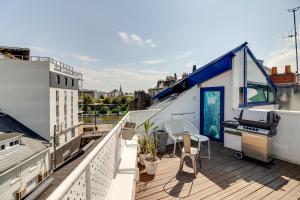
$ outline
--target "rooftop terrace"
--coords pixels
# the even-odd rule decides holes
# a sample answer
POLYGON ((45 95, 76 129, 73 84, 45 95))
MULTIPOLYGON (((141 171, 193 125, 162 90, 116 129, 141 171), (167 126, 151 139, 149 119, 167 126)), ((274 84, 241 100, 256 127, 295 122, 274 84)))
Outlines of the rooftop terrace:
MULTIPOLYGON (((122 119, 66 178, 47 199, 49 200, 72 199, 130 200, 135 199, 139 200, 154 199, 273 199, 300 199, 300 165, 290 163, 282 160, 288 160, 294 163, 299 163, 298 145, 298 134, 294 134, 294 128, 296 128, 300 116, 300 112, 279 112, 282 118, 278 133, 273 142, 273 155, 282 159, 274 159, 274 165, 268 168, 259 163, 248 160, 239 160, 235 158, 234 153, 236 151, 224 147, 224 144, 211 142, 211 159, 201 158, 201 169, 198 164, 198 172, 195 178, 192 172, 191 163, 187 161, 182 171, 179 172, 179 162, 178 151, 176 157, 170 156, 174 146, 168 146, 166 153, 162 155, 157 172, 154 176, 147 175, 143 169, 137 170, 137 143, 136 139, 124 141, 121 136, 122 129, 127 122, 135 122, 140 128, 136 129, 137 134, 143 128, 142 124, 149 118, 157 123, 162 122, 165 118, 158 118, 159 114, 159 110, 141 110, 128 112, 122 119), (295 122, 293 127, 289 126, 293 122, 295 122)), ((204 145, 201 151, 204 153, 207 152, 204 145)))

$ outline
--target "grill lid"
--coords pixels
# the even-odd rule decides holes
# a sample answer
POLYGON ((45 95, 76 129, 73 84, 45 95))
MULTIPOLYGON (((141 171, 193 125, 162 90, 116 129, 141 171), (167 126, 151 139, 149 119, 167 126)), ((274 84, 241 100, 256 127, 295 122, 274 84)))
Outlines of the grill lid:
POLYGON ((256 109, 243 109, 241 112, 238 120, 240 125, 250 126, 259 128, 266 129, 270 130, 276 128, 281 117, 274 112, 275 111, 256 109))

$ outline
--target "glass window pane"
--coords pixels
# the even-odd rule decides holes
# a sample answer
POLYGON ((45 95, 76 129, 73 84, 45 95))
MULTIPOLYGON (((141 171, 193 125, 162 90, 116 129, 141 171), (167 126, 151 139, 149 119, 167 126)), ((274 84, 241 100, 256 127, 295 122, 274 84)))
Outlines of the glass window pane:
POLYGON ((274 93, 273 89, 268 83, 267 79, 259 67, 250 56, 251 55, 247 54, 247 103, 273 103, 274 101, 274 93))

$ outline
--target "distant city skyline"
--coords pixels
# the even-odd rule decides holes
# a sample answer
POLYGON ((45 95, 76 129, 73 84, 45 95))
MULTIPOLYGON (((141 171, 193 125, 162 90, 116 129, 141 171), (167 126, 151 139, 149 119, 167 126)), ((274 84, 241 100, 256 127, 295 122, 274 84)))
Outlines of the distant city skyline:
MULTIPOLYGON (((99 1, 93 0, 88 3, 76 0, 72 1, 40 1, 34 0, 26 1, 11 1, 5 0, 1 2, 0 11, 2 30, 0 40, 1 46, 10 46, 27 47, 31 49, 33 55, 53 57, 80 70, 84 75, 84 88, 104 91, 108 92, 122 85, 123 91, 130 92, 141 89, 145 90, 156 85, 157 80, 176 73, 180 77, 183 72, 191 72, 194 64, 200 67, 240 44, 246 41, 259 59, 263 59, 268 67, 278 66, 280 72, 285 64, 290 64, 295 68, 295 60, 294 43, 287 40, 282 40, 282 35, 291 32, 293 24, 291 13, 287 12, 288 8, 299 6, 299 1, 295 0, 240 1, 232 0, 224 2, 214 0, 210 1, 200 1, 194 0, 188 1, 170 0, 162 1, 158 0, 148 1, 133 0, 129 2, 121 1, 99 1)), ((300 20, 297 12, 298 25, 300 20)))

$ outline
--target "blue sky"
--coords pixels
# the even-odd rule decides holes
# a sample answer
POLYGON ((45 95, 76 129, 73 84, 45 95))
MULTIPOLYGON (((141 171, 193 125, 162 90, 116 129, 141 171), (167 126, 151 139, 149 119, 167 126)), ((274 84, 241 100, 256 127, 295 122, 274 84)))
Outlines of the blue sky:
MULTIPOLYGON (((30 0, 25 1, 1 0, 0 5, 1 28, 0 39, 0 45, 27 47, 31 48, 32 55, 47 56, 53 57, 73 66, 84 73, 86 88, 108 91, 117 88, 121 84, 125 91, 131 91, 153 87, 158 79, 174 73, 181 77, 182 72, 190 72, 193 64, 201 66, 247 40, 257 58, 265 60, 265 64, 271 67, 275 65, 281 67, 285 64, 295 65, 293 43, 288 40, 281 40, 282 34, 286 34, 292 30, 292 15, 287 12, 288 8, 300 6, 300 2, 296 0, 253 0, 249 1, 235 0, 218 1, 214 0, 205 1, 195 0, 132 0, 128 1, 120 0, 101 1, 97 0, 84 1, 74 0, 50 0, 46 1, 30 0)), ((300 10, 296 17, 300 23, 300 10)))

